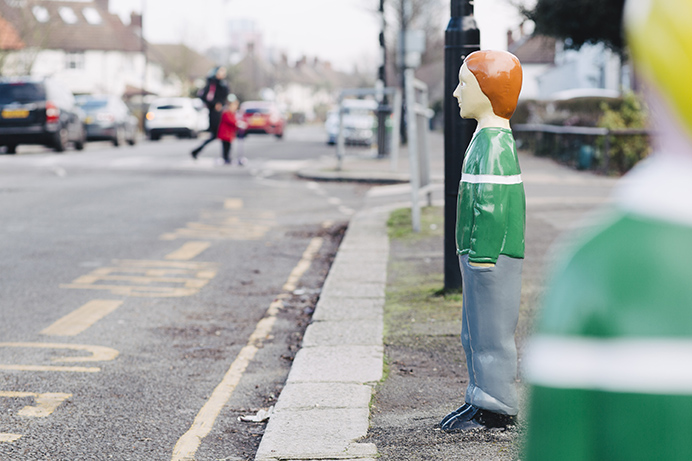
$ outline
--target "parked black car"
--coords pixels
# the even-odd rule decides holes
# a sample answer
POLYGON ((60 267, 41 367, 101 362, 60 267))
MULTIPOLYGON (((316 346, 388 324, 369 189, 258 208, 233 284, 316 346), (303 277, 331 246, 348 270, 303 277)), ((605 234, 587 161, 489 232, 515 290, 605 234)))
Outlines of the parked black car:
POLYGON ((87 140, 109 140, 116 146, 122 145, 126 142, 130 145, 134 145, 136 141, 138 123, 137 118, 133 116, 126 104, 119 97, 111 95, 85 95, 76 97, 77 103, 86 114, 85 120, 87 140))
POLYGON ((82 150, 85 144, 86 136, 83 111, 76 105, 74 96, 68 89, 57 81, 51 78, 39 79, 28 77, 0 79, 0 146, 6 146, 6 152, 10 154, 16 153, 16 147, 20 144, 36 144, 51 147, 58 152, 63 152, 71 141, 77 150, 82 150))

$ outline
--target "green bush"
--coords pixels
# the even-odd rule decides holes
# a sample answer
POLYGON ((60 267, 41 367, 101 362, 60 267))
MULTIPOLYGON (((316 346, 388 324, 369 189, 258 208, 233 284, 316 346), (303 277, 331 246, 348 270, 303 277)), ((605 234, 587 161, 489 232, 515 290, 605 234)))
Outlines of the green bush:
MULTIPOLYGON (((598 126, 612 130, 623 129, 645 129, 647 125, 647 108, 641 99, 631 91, 623 97, 622 102, 615 107, 605 102, 601 103, 601 109, 603 113, 598 122, 598 126)), ((651 150, 647 135, 611 135, 608 153, 609 159, 609 168, 618 172, 623 173, 629 170, 640 160, 648 156, 651 150)), ((601 138, 597 144, 602 150, 605 146, 605 140, 601 138)))

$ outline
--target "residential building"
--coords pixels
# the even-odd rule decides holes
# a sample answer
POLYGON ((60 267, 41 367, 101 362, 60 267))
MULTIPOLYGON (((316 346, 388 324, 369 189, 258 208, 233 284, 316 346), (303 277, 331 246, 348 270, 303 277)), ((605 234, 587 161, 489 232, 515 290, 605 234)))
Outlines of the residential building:
POLYGON ((3 39, 0 43, 0 51, 4 56, 0 70, 3 75, 13 75, 52 76, 66 83, 74 93, 98 93, 123 94, 127 86, 138 87, 155 83, 144 80, 146 62, 143 51, 145 44, 135 27, 125 26, 118 16, 108 13, 108 0, 78 1, 0 0, 0 17, 9 26, 3 34, 3 39), (16 37, 21 41, 21 46, 17 46, 16 37))

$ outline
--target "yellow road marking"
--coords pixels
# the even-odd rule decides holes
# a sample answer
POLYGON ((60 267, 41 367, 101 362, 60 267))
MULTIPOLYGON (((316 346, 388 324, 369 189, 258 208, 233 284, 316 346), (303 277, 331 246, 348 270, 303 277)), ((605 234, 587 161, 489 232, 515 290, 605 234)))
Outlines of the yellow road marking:
MULTIPOLYGON (((282 293, 270 306, 264 316, 258 323, 247 344, 242 349, 224 376, 222 380, 213 391, 211 396, 196 416, 189 430, 179 439, 174 448, 171 461, 194 460, 196 452, 202 441, 211 431, 217 417, 230 398, 248 366, 253 359, 262 343, 270 334, 277 317, 278 311, 284 307, 281 299, 287 297, 287 293, 282 293)), ((312 240, 303 254, 302 259, 289 275, 289 280, 284 286, 284 290, 288 286, 294 286, 297 282, 297 277, 305 273, 323 242, 322 238, 317 237, 312 240)))
POLYGON ((224 203, 224 208, 227 209, 232 209, 236 210, 244 208, 243 207, 243 200, 238 198, 229 198, 231 199, 226 199, 224 203))
POLYGON ((96 373, 101 371, 101 368, 97 367, 79 367, 57 366, 24 365, 10 365, 0 364, 0 370, 23 371, 34 371, 57 372, 92 373, 96 373))
POLYGON ((211 244, 211 242, 199 241, 185 243, 180 249, 179 249, 165 256, 165 260, 183 260, 185 261, 193 259, 207 249, 211 244))
POLYGON ((60 288, 107 290, 116 295, 148 297, 174 297, 194 295, 216 275, 217 264, 202 262, 178 261, 171 260, 165 261, 139 260, 115 260, 116 267, 104 267, 96 269, 88 274, 79 277, 68 284, 62 284, 60 288))
POLYGON ((58 320, 40 332, 41 335, 62 336, 74 336, 84 331, 101 319, 122 305, 123 301, 109 300, 92 300, 74 311, 58 320))
POLYGON ((298 282, 310 266, 313 259, 323 244, 323 240, 321 237, 317 237, 312 239, 312 240, 305 251, 301 260, 293 270, 290 275, 286 283, 284 284, 283 289, 286 292, 293 292, 297 287, 298 282))
POLYGON ((17 413, 19 416, 30 417, 47 417, 64 401, 72 396, 72 394, 62 393, 36 393, 22 392, 0 391, 0 397, 11 398, 26 398, 31 397, 35 399, 35 406, 26 406, 17 413))
MULTIPOLYGON (((0 348, 30 348, 68 350, 86 352, 90 354, 86 356, 63 356, 51 359, 51 361, 59 363, 76 362, 95 362, 112 361, 118 356, 119 352, 111 348, 99 346, 53 343, 44 343, 0 342, 0 348)), ((0 364, 0 370, 31 371, 81 372, 86 373, 94 373, 102 370, 98 367, 56 366, 17 364, 0 364)))
POLYGON ((17 440, 23 436, 20 434, 4 433, 0 433, 0 443, 11 443, 17 440))

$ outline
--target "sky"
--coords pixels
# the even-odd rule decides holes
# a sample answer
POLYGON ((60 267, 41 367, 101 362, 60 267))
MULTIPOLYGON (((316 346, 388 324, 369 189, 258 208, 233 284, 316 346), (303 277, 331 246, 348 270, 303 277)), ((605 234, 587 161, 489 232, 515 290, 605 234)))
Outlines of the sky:
MULTIPOLYGON (((144 35, 151 43, 184 43, 201 52, 211 46, 225 44, 228 19, 252 19, 264 33, 265 46, 273 47, 287 54, 290 60, 295 60, 304 55, 329 61, 338 69, 350 71, 357 65, 361 69, 374 69, 379 65, 380 53, 378 39, 380 20, 374 12, 379 6, 379 0, 132 0, 110 0, 110 11, 121 16, 127 24, 131 11, 141 12, 144 7, 144 35)), ((506 49, 506 29, 518 25, 518 17, 508 0, 476 0, 475 11, 483 48, 506 49)), ((445 6, 442 16, 444 25, 448 19, 449 7, 445 6)))

